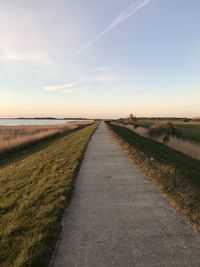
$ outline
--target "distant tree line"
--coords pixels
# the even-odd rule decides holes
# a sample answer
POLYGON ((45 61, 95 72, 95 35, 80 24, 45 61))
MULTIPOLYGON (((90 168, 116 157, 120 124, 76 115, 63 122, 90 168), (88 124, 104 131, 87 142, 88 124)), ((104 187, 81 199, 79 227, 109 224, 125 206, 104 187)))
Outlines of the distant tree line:
POLYGON ((156 120, 164 121, 162 120, 167 121, 175 121, 179 120, 177 121, 190 122, 200 122, 200 117, 198 116, 196 117, 191 118, 185 117, 138 117, 138 120, 148 120, 155 121, 153 120, 158 121, 156 120))

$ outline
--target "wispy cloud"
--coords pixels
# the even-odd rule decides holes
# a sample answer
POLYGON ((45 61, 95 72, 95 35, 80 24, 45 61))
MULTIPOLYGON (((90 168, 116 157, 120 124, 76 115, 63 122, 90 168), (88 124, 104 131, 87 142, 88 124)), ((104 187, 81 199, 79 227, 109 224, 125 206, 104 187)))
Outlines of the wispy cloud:
POLYGON ((72 83, 60 85, 53 85, 43 86, 43 88, 42 89, 46 91, 55 92, 69 93, 73 90, 74 92, 74 90, 78 90, 80 92, 88 92, 88 91, 90 88, 90 86, 84 86, 82 87, 78 85, 81 83, 77 82, 72 83))
POLYGON ((138 11, 145 6, 151 2, 153 0, 139 0, 135 1, 121 12, 119 14, 111 23, 111 24, 98 35, 93 39, 78 50, 69 60, 71 60, 75 58, 100 39, 105 35, 122 23, 132 16, 138 11))
POLYGON ((43 90, 48 91, 55 91, 68 92, 77 85, 78 85, 78 82, 73 82, 75 83, 71 83, 62 85, 51 85, 45 86, 44 85, 43 90))

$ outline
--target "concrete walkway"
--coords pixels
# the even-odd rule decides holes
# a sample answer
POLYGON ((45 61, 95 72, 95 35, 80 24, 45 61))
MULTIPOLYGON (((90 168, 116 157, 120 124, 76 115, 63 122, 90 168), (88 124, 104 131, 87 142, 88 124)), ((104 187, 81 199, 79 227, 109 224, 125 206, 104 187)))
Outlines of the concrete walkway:
POLYGON ((102 122, 93 136, 89 144, 77 179, 72 201, 64 216, 62 234, 57 248, 52 266, 57 267, 78 267, 82 266, 93 267, 118 267, 140 266, 155 267, 170 267, 174 266, 187 267, 191 266, 200 267, 200 239, 193 231, 190 225, 170 206, 166 200, 136 166, 132 164, 113 139, 102 122))

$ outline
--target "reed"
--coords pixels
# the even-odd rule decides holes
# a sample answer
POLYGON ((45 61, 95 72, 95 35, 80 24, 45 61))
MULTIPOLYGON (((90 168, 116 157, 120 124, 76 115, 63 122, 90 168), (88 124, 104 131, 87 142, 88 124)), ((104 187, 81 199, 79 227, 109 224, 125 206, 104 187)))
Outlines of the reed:
POLYGON ((84 121, 82 122, 69 122, 64 124, 54 125, 42 125, 20 126, 0 126, 0 153, 17 148, 21 147, 30 143, 36 142, 48 137, 50 137, 58 134, 63 133, 69 130, 77 128, 80 125, 86 124, 90 124, 92 122, 88 122, 84 121))
POLYGON ((178 139, 174 137, 170 137, 169 141, 167 142, 167 146, 175 150, 183 153, 199 160, 200 160, 200 146, 198 144, 188 141, 182 139, 178 139))

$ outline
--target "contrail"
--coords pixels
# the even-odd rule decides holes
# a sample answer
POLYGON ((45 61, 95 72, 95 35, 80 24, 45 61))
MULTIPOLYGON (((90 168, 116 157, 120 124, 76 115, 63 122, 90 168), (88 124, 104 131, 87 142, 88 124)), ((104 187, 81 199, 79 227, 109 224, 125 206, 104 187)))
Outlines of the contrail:
POLYGON ((105 35, 120 24, 127 20, 128 18, 132 16, 138 11, 145 6, 151 2, 153 0, 142 0, 144 1, 139 0, 137 1, 136 1, 130 5, 119 14, 111 23, 108 27, 93 39, 85 45, 78 50, 69 60, 69 61, 75 58, 80 54, 83 52, 97 41, 102 37, 105 35))

